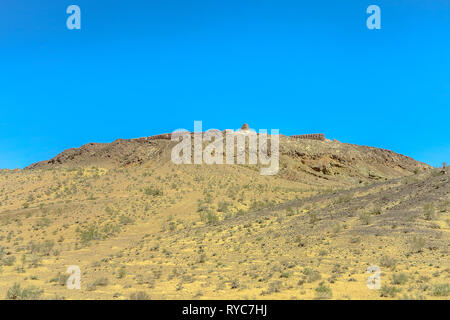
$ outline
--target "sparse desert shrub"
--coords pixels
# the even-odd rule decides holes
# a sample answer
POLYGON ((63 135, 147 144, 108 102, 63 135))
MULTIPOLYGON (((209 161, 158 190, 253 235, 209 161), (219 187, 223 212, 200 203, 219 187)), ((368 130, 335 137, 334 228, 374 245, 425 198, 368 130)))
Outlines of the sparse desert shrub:
POLYGON ((286 214, 287 216, 291 216, 295 214, 293 208, 289 206, 286 210, 286 214))
POLYGON ((361 238, 359 237, 354 237, 350 239, 350 243, 357 244, 361 242, 361 238))
POLYGON ((423 209, 424 211, 424 216, 425 220, 433 220, 437 218, 438 218, 438 216, 436 212, 436 209, 434 205, 430 203, 426 204, 425 204, 423 209))
POLYGON ((380 291, 380 296, 383 297, 389 297, 394 298, 400 291, 400 289, 392 286, 389 286, 383 285, 380 291))
POLYGON ((55 283, 61 286, 65 286, 70 276, 69 274, 66 274, 59 272, 55 277, 50 280, 50 283, 55 283))
POLYGON ((319 216, 315 213, 310 212, 308 213, 309 219, 309 223, 313 225, 320 220, 318 217, 319 216))
POLYGON ((435 284, 432 289, 432 292, 433 296, 445 296, 445 297, 450 295, 450 284, 446 283, 444 284, 435 284))
POLYGON ((402 181, 404 185, 413 184, 417 182, 418 182, 418 178, 413 176, 408 176, 402 181))
POLYGON ((341 223, 337 222, 335 224, 334 222, 331 226, 332 231, 334 234, 338 234, 342 229, 343 228, 341 223))
POLYGON ((353 194, 346 194, 348 195, 344 195, 338 198, 336 201, 337 204, 344 203, 351 201, 353 198, 353 194))
POLYGON ((444 201, 439 204, 439 208, 438 208, 440 212, 446 212, 450 210, 450 201, 444 201))
POLYGON ((381 257, 380 261, 380 265, 383 267, 394 269, 396 265, 397 262, 395 258, 388 256, 385 255, 381 257))
POLYGON ((282 282, 277 280, 270 283, 267 292, 267 294, 277 293, 281 291, 282 289, 282 282))
POLYGON ((238 279, 234 279, 232 280, 231 280, 230 284, 230 288, 232 289, 236 289, 240 287, 240 281, 238 279))
POLYGON ((6 266, 13 266, 16 260, 16 257, 14 256, 8 256, 4 258, 0 261, 0 265, 2 264, 6 266))
POLYGON ((121 267, 118 272, 117 277, 117 278, 121 279, 125 277, 126 275, 126 269, 125 267, 121 267))
POLYGON ((361 214, 360 213, 359 218, 362 224, 367 225, 371 224, 371 215, 369 213, 365 212, 361 214))
POLYGON ((401 298, 398 299, 403 300, 426 300, 426 297, 422 295, 418 294, 416 295, 410 294, 412 295, 407 294, 403 294, 401 298))
POLYGON ((426 244, 426 240, 421 237, 418 237, 414 236, 410 242, 411 252, 415 253, 422 252, 426 244))
MULTIPOLYGON (((114 223, 106 223, 100 228, 101 238, 108 238, 114 236, 119 233, 121 229, 120 226, 114 223)), ((119 217, 119 221, 120 223, 120 219, 119 217)), ((131 222, 132 223, 135 221, 131 222)))
POLYGON ((408 278, 407 274, 403 273, 398 273, 400 274, 393 274, 392 281, 393 284, 398 285, 402 285, 408 282, 408 278))
POLYGON ((218 216, 213 212, 209 210, 206 212, 201 212, 200 215, 201 221, 207 224, 213 224, 217 222, 218 220, 218 216))
POLYGON ((319 299, 328 299, 332 298, 332 292, 331 288, 327 287, 323 281, 319 284, 319 286, 315 288, 316 296, 319 299))
POLYGON ((146 187, 143 192, 144 192, 145 195, 154 196, 161 196, 163 195, 163 191, 161 189, 154 187, 146 187))
POLYGON ((169 231, 173 232, 174 231, 177 229, 177 225, 175 221, 171 221, 170 223, 169 221, 168 229, 169 227, 169 231))
POLYGON ((121 215, 120 217, 119 215, 119 223, 123 225, 133 224, 134 222, 134 220, 130 217, 125 215, 121 215))
POLYGON ((98 229, 99 228, 95 225, 90 225, 83 229, 77 228, 76 231, 79 235, 79 237, 82 243, 85 244, 93 240, 99 240, 103 238, 102 235, 98 229))
POLYGON ((199 202, 197 206, 197 212, 201 213, 202 212, 207 212, 209 210, 209 206, 206 204, 202 202, 199 202))
POLYGON ((321 274, 317 271, 310 268, 305 268, 302 272, 304 275, 304 279, 307 283, 311 283, 321 279, 321 274))
POLYGON ((108 285, 109 281, 108 278, 104 277, 100 277, 102 278, 99 278, 94 281, 94 285, 97 286, 104 286, 108 285))
POLYGON ((36 227, 41 228, 45 228, 51 225, 52 224, 52 220, 46 217, 42 217, 44 218, 39 219, 36 224, 36 227))
POLYGON ((431 177, 436 177, 441 175, 441 174, 440 170, 435 170, 437 169, 433 170, 432 170, 430 174, 431 177))
POLYGON ((35 268, 41 265, 42 259, 42 257, 35 253, 33 253, 27 257, 28 267, 33 268, 35 268))
POLYGON ((201 254, 199 258, 198 263, 205 263, 207 259, 206 255, 205 254, 201 254))
POLYGON ((49 256, 54 246, 54 241, 52 240, 45 240, 41 242, 38 242, 30 241, 27 246, 29 253, 34 254, 41 256, 49 256))
POLYGON ((372 215, 381 215, 383 211, 381 207, 376 207, 372 212, 371 211, 372 215))
POLYGON ((20 285, 21 284, 15 283, 12 287, 8 289, 6 297, 7 300, 35 300, 39 299, 39 298, 43 292, 44 291, 40 290, 34 286, 27 287, 22 289, 20 285))
POLYGON ((150 296, 145 292, 144 291, 141 291, 133 293, 130 296, 130 300, 151 300, 150 296))
POLYGON ((104 277, 103 277, 96 279, 96 280, 88 285, 87 288, 88 291, 94 291, 100 286, 107 286, 109 282, 108 278, 104 277))
POLYGON ((218 212, 226 212, 230 209, 229 208, 232 204, 231 202, 223 201, 222 201, 218 203, 218 212))
POLYGON ((306 245, 306 241, 300 236, 296 236, 295 240, 294 240, 296 244, 297 242, 298 247, 304 247, 306 245))
POLYGON ((160 269, 158 270, 153 270, 153 277, 156 279, 160 279, 162 275, 162 270, 160 269))

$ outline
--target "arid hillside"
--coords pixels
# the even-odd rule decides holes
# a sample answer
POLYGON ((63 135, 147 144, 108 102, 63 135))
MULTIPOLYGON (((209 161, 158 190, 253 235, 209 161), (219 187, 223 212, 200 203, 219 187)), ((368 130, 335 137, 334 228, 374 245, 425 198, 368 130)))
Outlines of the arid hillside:
MULTIPOLYGON (((430 169, 430 166, 407 157, 388 150, 337 142, 333 142, 329 140, 322 141, 301 139, 280 136, 280 157, 283 177, 293 180, 310 180, 315 178, 335 181, 339 183, 352 183, 371 180, 383 180, 394 177, 404 176, 412 173, 430 169)), ((170 162, 170 153, 173 147, 178 143, 163 139, 144 141, 119 139, 111 143, 90 143, 78 148, 69 149, 61 153, 52 159, 33 164, 25 169, 75 168, 82 166, 99 166, 109 168, 122 168, 142 165, 149 162, 170 162)))
POLYGON ((170 152, 175 143, 164 139, 150 141, 120 140, 107 144, 89 144, 77 149, 70 149, 49 160, 34 164, 23 170, 0 170, 0 298, 35 299, 316 299, 449 299, 449 262, 450 192, 449 169, 436 169, 391 151, 330 141, 304 140, 282 137, 280 141, 280 172, 274 176, 261 176, 257 165, 175 165, 170 160, 170 152), (82 286, 80 290, 67 290, 67 266, 80 266, 82 286), (381 289, 367 289, 368 266, 380 267, 381 289))

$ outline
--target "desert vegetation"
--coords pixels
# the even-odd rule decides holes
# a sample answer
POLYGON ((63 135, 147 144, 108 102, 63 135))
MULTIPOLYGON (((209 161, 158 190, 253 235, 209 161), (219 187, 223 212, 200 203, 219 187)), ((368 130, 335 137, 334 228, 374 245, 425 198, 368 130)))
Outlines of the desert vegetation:
POLYGON ((392 154, 393 162, 388 165, 369 149, 361 149, 361 154, 354 146, 324 141, 293 141, 282 138, 280 171, 277 176, 261 176, 253 166, 235 165, 176 166, 168 161, 170 141, 157 141, 149 145, 133 143, 102 146, 96 158, 69 157, 60 165, 40 164, 26 170, 0 170, 0 298, 11 299, 361 299, 449 299, 449 213, 450 209, 449 168, 432 169, 425 165, 392 154), (81 290, 67 290, 67 268, 72 265, 81 267, 81 290), (374 265, 381 268, 381 290, 369 290, 366 285, 368 267, 374 265), (303 150, 317 150, 310 154, 303 150))

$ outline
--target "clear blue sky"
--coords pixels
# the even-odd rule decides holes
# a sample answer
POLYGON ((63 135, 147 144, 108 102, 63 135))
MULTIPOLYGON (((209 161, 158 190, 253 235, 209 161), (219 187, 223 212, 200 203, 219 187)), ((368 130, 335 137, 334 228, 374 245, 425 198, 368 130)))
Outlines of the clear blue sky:
POLYGON ((167 132, 180 128, 193 129, 193 120, 203 120, 204 129, 238 128, 245 121, 253 128, 274 128, 287 135, 322 132, 341 141, 390 149, 433 165, 450 162, 450 1, 408 0, 335 1, 231 0, 160 0, 156 1, 78 0, 1 0, 0 5, 0 168, 21 168, 34 162, 50 158, 67 148, 78 147, 89 142, 110 142, 118 138, 132 138, 167 132), (82 12, 82 31, 66 29, 66 8, 71 4, 80 5, 82 12), (366 8, 371 4, 380 5, 382 12, 382 30, 366 29, 366 8))

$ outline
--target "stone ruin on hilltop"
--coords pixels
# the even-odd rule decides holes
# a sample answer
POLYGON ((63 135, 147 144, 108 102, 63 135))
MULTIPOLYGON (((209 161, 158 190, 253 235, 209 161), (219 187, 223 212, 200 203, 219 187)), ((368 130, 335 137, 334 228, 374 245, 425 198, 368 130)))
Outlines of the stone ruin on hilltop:
MULTIPOLYGON (((166 134, 161 134, 147 137, 143 137, 139 138, 131 139, 133 141, 140 142, 144 142, 152 140, 171 140, 172 134, 170 133, 164 133, 166 134)), ((313 134, 293 135, 289 136, 289 138, 298 139, 304 139, 315 140, 324 141, 326 140, 325 135, 326 134, 320 133, 318 134, 313 134)), ((241 131, 250 131, 249 124, 245 123, 238 132, 241 131)), ((189 134, 194 135, 194 131, 189 134)), ((221 132, 225 133, 225 130, 221 132)), ((203 131, 202 134, 204 133, 203 131)))

